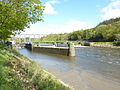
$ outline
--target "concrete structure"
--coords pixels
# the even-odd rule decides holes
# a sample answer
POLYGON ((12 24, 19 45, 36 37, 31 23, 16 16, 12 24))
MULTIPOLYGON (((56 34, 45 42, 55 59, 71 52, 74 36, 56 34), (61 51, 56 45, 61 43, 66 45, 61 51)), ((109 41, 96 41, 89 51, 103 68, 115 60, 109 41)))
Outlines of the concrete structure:
POLYGON ((38 52, 45 53, 58 54, 68 56, 75 56, 75 51, 74 44, 72 43, 68 43, 68 47, 56 47, 55 45, 51 46, 37 46, 33 44, 26 44, 25 47, 30 50, 33 51, 38 52))
POLYGON ((68 50, 68 56, 75 56, 75 52, 74 43, 70 43, 72 42, 68 43, 68 48, 69 52, 68 50))
POLYGON ((90 46, 90 42, 84 41, 31 41, 30 43, 32 44, 27 44, 24 46, 30 50, 39 52, 48 53, 58 54, 62 55, 71 56, 75 56, 75 48, 74 44, 75 42, 78 46, 79 44, 79 48, 81 45, 86 46, 90 46), (49 45, 41 45, 41 43, 45 44, 45 43, 49 45), (49 44, 50 43, 52 44, 49 44))
POLYGON ((33 47, 33 51, 38 52, 45 53, 58 54, 68 56, 68 48, 64 47, 66 48, 62 47, 61 48, 59 47, 33 47))
POLYGON ((25 44, 25 48, 29 49, 29 50, 33 51, 33 45, 31 44, 25 44))

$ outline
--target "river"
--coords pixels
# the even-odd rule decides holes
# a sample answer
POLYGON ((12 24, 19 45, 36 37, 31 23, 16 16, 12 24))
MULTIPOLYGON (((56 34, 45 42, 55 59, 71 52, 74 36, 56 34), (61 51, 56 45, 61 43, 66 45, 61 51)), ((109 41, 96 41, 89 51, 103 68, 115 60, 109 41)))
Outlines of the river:
POLYGON ((26 49, 20 49, 19 52, 25 56, 37 62, 45 69, 49 72, 56 76, 59 79, 68 84, 76 90, 115 90, 120 90, 120 49, 116 48, 110 48, 86 47, 82 47, 80 48, 76 48, 76 55, 75 57, 71 57, 59 55, 44 53, 32 52, 26 49))

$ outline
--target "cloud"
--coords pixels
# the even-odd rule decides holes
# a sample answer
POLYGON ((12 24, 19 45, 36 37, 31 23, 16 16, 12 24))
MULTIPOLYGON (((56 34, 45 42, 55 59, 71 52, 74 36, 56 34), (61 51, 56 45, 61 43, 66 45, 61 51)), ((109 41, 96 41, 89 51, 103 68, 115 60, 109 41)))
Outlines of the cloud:
POLYGON ((103 20, 104 19, 105 20, 113 18, 120 17, 120 0, 112 0, 112 2, 101 10, 102 14, 101 16, 103 20))
POLYGON ((77 20, 72 20, 68 21, 66 23, 62 24, 49 24, 48 22, 44 22, 44 24, 33 25, 28 29, 26 29, 24 33, 31 34, 37 34, 35 33, 44 34, 48 34, 55 33, 53 34, 57 33, 55 34, 60 33, 68 33, 78 30, 84 29, 91 28, 88 24, 89 23, 77 20))
POLYGON ((46 2, 44 6, 45 6, 44 14, 45 12, 45 14, 49 14, 54 15, 52 14, 57 14, 57 12, 54 8, 53 5, 59 3, 57 0, 48 0, 50 1, 46 2))
POLYGON ((77 20, 71 20, 69 21, 65 24, 68 24, 66 25, 73 29, 77 30, 84 29, 88 28, 88 23, 86 22, 81 21, 77 20))

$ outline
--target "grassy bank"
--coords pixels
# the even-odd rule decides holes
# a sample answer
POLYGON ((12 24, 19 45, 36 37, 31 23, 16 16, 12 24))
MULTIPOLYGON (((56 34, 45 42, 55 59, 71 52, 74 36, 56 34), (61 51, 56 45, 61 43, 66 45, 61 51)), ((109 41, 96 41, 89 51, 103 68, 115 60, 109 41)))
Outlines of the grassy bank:
POLYGON ((103 47, 113 47, 120 48, 120 42, 118 41, 114 41, 116 42, 96 42, 90 43, 90 46, 94 46, 103 47))
POLYGON ((41 68, 39 65, 25 57, 18 53, 17 51, 8 49, 6 48, 2 48, 1 46, 0 51, 0 90, 70 90, 70 88, 60 81, 58 80, 53 76, 41 68))

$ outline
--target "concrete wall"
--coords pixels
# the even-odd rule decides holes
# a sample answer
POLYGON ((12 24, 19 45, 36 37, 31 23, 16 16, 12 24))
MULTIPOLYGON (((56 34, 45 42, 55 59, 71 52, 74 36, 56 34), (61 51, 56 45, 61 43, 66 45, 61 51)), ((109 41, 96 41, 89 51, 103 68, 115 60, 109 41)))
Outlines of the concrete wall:
POLYGON ((41 52, 42 53, 46 53, 57 54, 69 56, 75 56, 75 52, 74 45, 73 43, 69 43, 68 46, 69 47, 62 47, 48 46, 37 46, 33 44, 26 44, 25 47, 26 48, 32 51, 41 52))
POLYGON ((62 48, 58 47, 60 48, 56 47, 57 48, 53 47, 55 48, 51 47, 33 47, 33 51, 44 53, 48 53, 55 54, 65 55, 68 56, 69 54, 69 49, 67 48, 62 48))
POLYGON ((32 44, 25 44, 25 48, 26 48, 30 50, 34 49, 32 48, 32 44))

